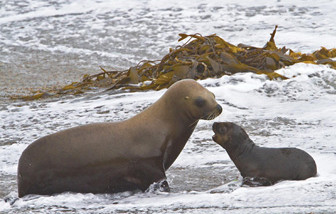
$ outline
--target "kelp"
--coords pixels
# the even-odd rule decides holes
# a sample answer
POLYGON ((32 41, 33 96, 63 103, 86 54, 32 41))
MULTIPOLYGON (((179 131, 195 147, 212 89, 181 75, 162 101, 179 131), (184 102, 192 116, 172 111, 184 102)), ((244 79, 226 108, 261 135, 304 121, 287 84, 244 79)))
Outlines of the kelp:
POLYGON ((107 88, 107 90, 118 89, 134 91, 157 90, 167 88, 175 82, 179 80, 188 78, 195 79, 217 78, 226 75, 230 75, 238 73, 250 72, 267 75, 270 80, 277 79, 283 80, 288 78, 275 72, 276 70, 299 62, 317 64, 327 64, 336 70, 336 62, 331 59, 336 57, 336 49, 327 49, 323 47, 321 49, 310 54, 303 54, 284 47, 280 48, 276 46, 274 38, 277 30, 277 26, 275 26, 270 39, 264 47, 260 48, 242 44, 236 46, 224 40, 215 34, 207 36, 203 36, 199 34, 179 34, 180 38, 178 41, 189 39, 184 44, 170 49, 168 54, 161 59, 156 61, 146 60, 140 61, 137 65, 121 71, 107 71, 101 67, 102 72, 94 75, 84 75, 83 80, 79 82, 74 82, 59 89, 46 91, 35 91, 33 96, 20 97, 25 100, 32 100, 52 96, 59 96, 65 94, 79 94, 90 89, 100 87, 107 88))

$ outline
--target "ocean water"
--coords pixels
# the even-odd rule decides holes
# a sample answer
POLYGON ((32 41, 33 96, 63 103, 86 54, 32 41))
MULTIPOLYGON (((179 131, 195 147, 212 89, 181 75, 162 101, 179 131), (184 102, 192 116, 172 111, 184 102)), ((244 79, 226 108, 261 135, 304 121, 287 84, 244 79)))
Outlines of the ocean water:
POLYGON ((84 74, 91 74, 100 72, 99 65, 108 70, 125 69, 136 64, 141 60, 146 59, 153 60, 160 59, 167 53, 169 48, 179 45, 177 41, 180 33, 200 33, 204 35, 217 34, 229 42, 236 44, 241 43, 258 46, 263 46, 269 38, 275 25, 279 25, 276 41, 280 46, 286 45, 296 51, 310 52, 324 46, 328 48, 335 48, 335 26, 334 21, 336 4, 334 0, 323 0, 319 1, 307 0, 259 0, 254 2, 246 0, 238 1, 228 0, 224 1, 218 0, 205 1, 167 0, 154 1, 144 0, 115 0, 111 1, 95 0, 61 0, 57 1, 49 0, 1 0, 0 5, 0 96, 15 94, 28 94, 30 89, 60 85, 81 79, 84 74))
POLYGON ((91 194, 63 193, 52 196, 28 196, 17 200, 16 172, 18 160, 23 150, 36 139, 63 129, 87 123, 124 120, 138 113, 158 99, 166 90, 130 93, 120 91, 114 92, 94 91, 78 97, 67 97, 29 102, 7 100, 6 95, 26 93, 28 88, 34 88, 58 85, 77 80, 85 73, 98 73, 100 65, 110 69, 125 69, 144 59, 159 59, 168 52, 169 48, 178 45, 178 33, 199 33, 206 35, 215 33, 233 44, 241 43, 258 46, 264 46, 275 25, 279 25, 275 40, 279 46, 285 46, 296 51, 311 52, 323 46, 330 48, 336 47, 336 26, 333 21, 336 14, 336 1, 331 0, 313 1, 246 1, 146 1, 96 1, 42 1, 34 0, 8 1, 0 1, 0 198, 0 213, 239 213, 336 213, 336 71, 325 65, 298 64, 281 69, 279 73, 292 78, 282 81, 270 81, 265 76, 248 73, 198 81, 215 94, 217 101, 223 106, 223 113, 213 121, 200 121, 185 148, 167 173, 172 193, 149 192, 145 193, 91 194), (214 121, 231 121, 242 125, 257 145, 268 147, 297 147, 311 153, 317 164, 318 176, 302 181, 283 181, 269 187, 242 187, 239 173, 225 151, 213 142, 211 126, 214 121))

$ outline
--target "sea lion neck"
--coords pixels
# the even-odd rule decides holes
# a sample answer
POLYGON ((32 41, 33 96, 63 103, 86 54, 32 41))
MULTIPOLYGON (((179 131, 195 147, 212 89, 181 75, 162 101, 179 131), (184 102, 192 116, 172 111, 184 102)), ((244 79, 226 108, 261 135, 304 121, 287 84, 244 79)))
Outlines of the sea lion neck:
POLYGON ((225 147, 231 159, 236 163, 243 154, 246 155, 244 154, 250 153, 255 146, 256 146, 252 140, 248 137, 245 139, 232 139, 232 141, 226 146, 225 147))
MULTIPOLYGON (((134 128, 134 124, 140 125, 143 131, 150 129, 156 130, 161 133, 160 136, 161 140, 156 140, 156 148, 162 151, 161 155, 164 169, 167 170, 172 165, 184 147, 195 128, 198 122, 198 119, 191 118, 189 113, 190 109, 186 105, 183 98, 179 96, 175 96, 175 100, 172 94, 166 92, 163 96, 149 107, 137 115, 124 122, 125 126, 134 128), (155 126, 151 124, 145 124, 144 121, 148 121, 148 117, 155 126)), ((149 136, 140 136, 146 138, 149 136)), ((141 142, 148 142, 146 140, 141 142)))
MULTIPOLYGON (((160 129, 160 132, 166 137, 170 139, 177 139, 175 143, 180 143, 180 139, 184 139, 181 142, 185 143, 192 133, 196 126, 199 120, 194 119, 189 116, 188 109, 176 99, 172 99, 172 97, 166 96, 170 94, 166 92, 162 97, 150 106, 138 114, 131 118, 122 122, 123 126, 129 129, 133 129, 135 123, 139 127, 144 130, 151 129, 155 130, 156 128, 160 129), (150 119, 154 125, 144 123, 150 119)), ((162 146, 167 143, 163 143, 163 145, 162 146)))

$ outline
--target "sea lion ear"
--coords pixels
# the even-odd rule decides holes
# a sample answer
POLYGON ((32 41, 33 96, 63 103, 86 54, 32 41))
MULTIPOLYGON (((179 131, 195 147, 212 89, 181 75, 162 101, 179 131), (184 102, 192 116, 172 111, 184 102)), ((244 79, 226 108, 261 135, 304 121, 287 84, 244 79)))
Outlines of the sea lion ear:
POLYGON ((187 96, 186 95, 185 100, 189 100, 190 98, 191 97, 187 96))

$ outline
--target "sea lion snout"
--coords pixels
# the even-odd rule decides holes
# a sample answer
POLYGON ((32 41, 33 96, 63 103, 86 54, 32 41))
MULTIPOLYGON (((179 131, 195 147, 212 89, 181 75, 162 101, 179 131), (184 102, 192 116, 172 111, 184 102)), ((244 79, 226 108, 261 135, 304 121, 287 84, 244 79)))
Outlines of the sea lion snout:
POLYGON ((216 130, 218 130, 218 126, 221 124, 218 122, 214 122, 212 126, 212 129, 215 133, 219 131, 216 130))
POLYGON ((209 119, 213 119, 220 115, 221 114, 223 109, 222 108, 219 104, 217 104, 213 111, 213 113, 211 113, 209 119))
POLYGON ((217 134, 217 133, 223 135, 225 135, 227 133, 228 129, 229 123, 223 122, 216 122, 212 125, 214 126, 212 127, 214 132, 217 134))
POLYGON ((212 126, 212 129, 215 133, 212 137, 212 139, 216 142, 216 131, 214 130, 217 130, 217 127, 219 123, 218 122, 214 122, 212 126))
POLYGON ((222 112, 222 107, 218 104, 217 103, 217 108, 218 114, 221 114, 222 112))
POLYGON ((205 112, 207 113, 200 118, 206 120, 211 120, 215 118, 221 114, 222 112, 222 107, 218 104, 216 102, 216 105, 210 109, 210 112, 205 112))
POLYGON ((214 122, 212 128, 215 134, 212 138, 216 143, 220 144, 224 143, 229 140, 228 136, 229 128, 231 123, 225 122, 214 122))

